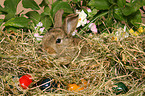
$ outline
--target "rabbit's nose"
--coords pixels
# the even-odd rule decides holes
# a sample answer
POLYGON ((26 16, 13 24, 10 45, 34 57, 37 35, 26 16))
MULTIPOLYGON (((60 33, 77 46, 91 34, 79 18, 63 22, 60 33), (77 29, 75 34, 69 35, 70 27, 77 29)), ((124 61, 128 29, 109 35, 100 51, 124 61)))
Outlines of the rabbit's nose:
POLYGON ((56 52, 53 48, 49 46, 50 47, 46 47, 48 48, 46 49, 49 54, 55 54, 56 52))

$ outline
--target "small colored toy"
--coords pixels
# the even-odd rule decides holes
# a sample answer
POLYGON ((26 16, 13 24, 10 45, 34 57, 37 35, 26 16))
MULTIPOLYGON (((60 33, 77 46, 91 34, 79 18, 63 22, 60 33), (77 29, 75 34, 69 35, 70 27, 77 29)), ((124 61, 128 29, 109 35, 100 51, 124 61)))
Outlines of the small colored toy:
POLYGON ((49 91, 53 91, 58 87, 59 83, 58 85, 57 82, 52 79, 48 78, 44 78, 42 79, 33 86, 41 86, 39 88, 44 91, 51 92, 49 91))
POLYGON ((31 76, 27 74, 28 75, 22 75, 24 76, 20 77, 19 82, 20 84, 23 89, 27 89, 28 87, 32 82, 32 80, 31 76))
POLYGON ((87 81, 83 79, 81 79, 82 83, 83 84, 76 85, 78 84, 68 84, 68 89, 69 91, 73 91, 76 92, 81 91, 85 89, 87 85, 87 81))
POLYGON ((123 94, 129 91, 128 90, 128 89, 124 83, 120 82, 118 83, 117 83, 113 86, 112 90, 113 88, 114 93, 116 93, 116 95, 123 93, 121 94, 123 94))
POLYGON ((77 92, 83 90, 85 88, 83 87, 82 87, 76 84, 68 84, 68 90, 71 91, 77 92))

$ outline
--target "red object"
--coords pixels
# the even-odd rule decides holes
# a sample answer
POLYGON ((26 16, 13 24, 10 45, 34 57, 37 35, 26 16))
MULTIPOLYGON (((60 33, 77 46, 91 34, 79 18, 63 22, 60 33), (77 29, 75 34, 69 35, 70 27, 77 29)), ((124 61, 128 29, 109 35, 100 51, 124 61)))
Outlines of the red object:
POLYGON ((23 89, 27 89, 30 84, 32 83, 32 79, 30 75, 22 75, 24 76, 20 77, 19 81, 21 86, 23 89))

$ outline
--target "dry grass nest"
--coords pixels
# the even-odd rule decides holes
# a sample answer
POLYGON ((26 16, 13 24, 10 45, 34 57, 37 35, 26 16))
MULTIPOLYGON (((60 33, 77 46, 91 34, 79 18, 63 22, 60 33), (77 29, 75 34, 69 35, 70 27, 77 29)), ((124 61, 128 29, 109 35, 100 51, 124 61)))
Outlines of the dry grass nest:
POLYGON ((91 37, 84 38, 88 43, 91 47, 90 52, 91 55, 88 55, 80 60, 80 59, 75 58, 72 63, 67 66, 65 65, 57 65, 57 62, 54 62, 53 58, 52 58, 44 52, 42 51, 41 47, 41 43, 38 43, 31 32, 26 32, 20 31, 16 33, 12 32, 1 32, 0 35, 0 75, 0 95, 22 95, 26 96, 37 95, 74 95, 97 96, 104 95, 106 96, 115 95, 112 89, 113 84, 118 82, 122 82, 126 85, 129 90, 125 95, 132 96, 145 95, 145 35, 135 37, 131 36, 121 41, 113 41, 110 36, 99 35, 95 35, 91 37), (41 90, 37 87, 32 87, 34 83, 38 82, 40 80, 45 77, 48 78, 52 78, 59 82, 62 87, 52 92, 46 92, 41 90), (19 86, 18 77, 29 73, 32 77, 33 83, 29 86, 30 88, 26 90, 23 89, 19 86), (87 86, 84 90, 77 92, 72 92, 67 90, 67 85, 75 83, 75 84, 79 84, 82 78, 87 81, 87 86))

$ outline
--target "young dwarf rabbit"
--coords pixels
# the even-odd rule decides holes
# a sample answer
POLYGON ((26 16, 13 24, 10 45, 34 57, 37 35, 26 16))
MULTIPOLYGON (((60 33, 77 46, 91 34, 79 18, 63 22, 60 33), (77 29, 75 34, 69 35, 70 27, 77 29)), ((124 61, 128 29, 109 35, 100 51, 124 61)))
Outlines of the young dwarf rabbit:
POLYGON ((66 17, 63 24, 62 23, 62 16, 64 11, 61 9, 62 10, 58 10, 55 15, 54 22, 54 28, 50 29, 49 32, 46 33, 43 38, 42 42, 42 46, 44 50, 46 50, 47 54, 48 52, 50 56, 54 57, 54 61, 55 59, 56 63, 63 64, 67 64, 71 62, 74 57, 78 54, 78 50, 79 51, 77 46, 81 39, 72 37, 72 33, 76 28, 78 21, 78 16, 73 14, 70 15, 66 17))

